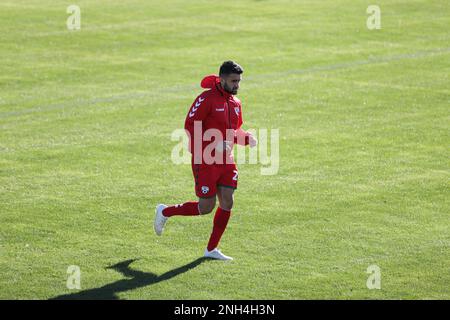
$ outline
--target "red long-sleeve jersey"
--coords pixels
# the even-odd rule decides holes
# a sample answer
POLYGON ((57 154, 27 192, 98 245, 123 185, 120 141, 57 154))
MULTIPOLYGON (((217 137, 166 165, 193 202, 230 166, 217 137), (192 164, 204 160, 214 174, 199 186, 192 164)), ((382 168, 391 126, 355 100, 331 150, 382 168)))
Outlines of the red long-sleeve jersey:
POLYGON ((222 135, 222 141, 227 140, 244 145, 248 145, 248 134, 246 134, 244 139, 237 139, 236 130, 240 129, 243 123, 242 112, 242 108, 240 100, 231 94, 223 90, 220 84, 219 76, 213 75, 208 75, 201 81, 201 87, 210 89, 201 93, 194 101, 186 117, 185 124, 185 129, 189 134, 189 152, 194 153, 194 141, 201 141, 201 150, 202 154, 206 147, 211 144, 211 141, 203 141, 209 136, 204 133, 209 129, 217 129, 222 135), (201 122, 201 131, 195 132, 194 125, 196 121, 201 122))

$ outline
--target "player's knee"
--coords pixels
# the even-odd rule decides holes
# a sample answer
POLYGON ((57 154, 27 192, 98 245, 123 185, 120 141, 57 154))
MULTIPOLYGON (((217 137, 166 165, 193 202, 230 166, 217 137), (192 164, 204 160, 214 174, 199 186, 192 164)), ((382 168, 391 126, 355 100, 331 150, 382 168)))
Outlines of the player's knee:
POLYGON ((215 206, 215 196, 214 198, 206 199, 201 199, 199 203, 199 210, 200 214, 208 214, 212 212, 215 206))
POLYGON ((234 202, 232 197, 228 199, 223 199, 223 200, 220 206, 221 206, 222 209, 229 211, 232 209, 233 205, 234 202))

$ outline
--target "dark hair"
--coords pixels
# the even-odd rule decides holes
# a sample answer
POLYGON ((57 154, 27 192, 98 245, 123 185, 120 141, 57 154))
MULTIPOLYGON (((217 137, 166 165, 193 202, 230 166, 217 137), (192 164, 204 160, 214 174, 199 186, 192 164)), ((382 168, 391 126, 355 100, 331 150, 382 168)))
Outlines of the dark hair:
POLYGON ((219 76, 233 74, 231 73, 241 74, 245 71, 243 69, 240 65, 233 61, 224 61, 220 68, 219 75, 219 76))

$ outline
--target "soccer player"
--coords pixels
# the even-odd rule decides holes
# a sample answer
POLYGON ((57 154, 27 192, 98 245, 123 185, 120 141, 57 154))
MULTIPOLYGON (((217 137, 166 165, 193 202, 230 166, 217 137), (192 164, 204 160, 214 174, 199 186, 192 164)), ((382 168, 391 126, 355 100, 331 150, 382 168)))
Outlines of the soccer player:
POLYGON ((199 201, 191 201, 171 206, 160 204, 156 207, 156 214, 154 222, 154 228, 157 235, 161 235, 169 217, 178 216, 195 216, 211 213, 215 207, 217 197, 219 204, 214 216, 213 227, 204 255, 205 257, 223 260, 233 260, 218 249, 218 245, 228 223, 233 205, 233 194, 238 182, 238 170, 233 158, 232 152, 234 144, 257 146, 257 139, 252 135, 241 128, 243 123, 241 101, 235 97, 238 91, 243 71, 243 67, 232 61, 225 61, 220 67, 219 76, 213 75, 206 76, 201 82, 201 87, 207 89, 196 98, 188 112, 185 122, 185 129, 189 137, 189 150, 192 155, 192 170, 195 182, 195 190, 199 201))

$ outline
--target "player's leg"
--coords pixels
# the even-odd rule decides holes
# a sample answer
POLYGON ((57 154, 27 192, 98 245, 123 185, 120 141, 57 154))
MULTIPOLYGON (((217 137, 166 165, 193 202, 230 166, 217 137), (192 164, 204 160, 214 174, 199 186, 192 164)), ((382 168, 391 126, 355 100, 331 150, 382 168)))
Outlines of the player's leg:
POLYGON ((200 201, 193 201, 164 208, 162 213, 164 217, 170 217, 178 215, 182 215, 186 216, 204 214, 210 213, 214 209, 216 201, 216 184, 218 177, 218 173, 216 167, 212 165, 198 164, 192 164, 192 168, 195 184, 195 192, 200 201))
POLYGON ((219 180, 220 185, 217 188, 217 196, 219 200, 219 205, 216 211, 213 224, 213 229, 205 252, 205 256, 223 260, 232 260, 232 258, 224 255, 217 248, 223 234, 230 218, 234 200, 234 191, 237 186, 237 169, 229 166, 219 180))
POLYGON ((161 204, 156 207, 156 212, 154 224, 154 228, 157 235, 161 235, 168 218, 174 216, 193 216, 210 213, 214 209, 216 200, 216 180, 218 176, 215 166, 199 165, 192 164, 192 169, 194 177, 196 194, 199 198, 199 201, 191 201, 167 207, 169 206, 161 204))
POLYGON ((156 215, 154 223, 154 229, 157 235, 161 235, 168 218, 176 215, 187 216, 193 216, 206 214, 210 213, 214 209, 216 201, 216 195, 206 198, 199 198, 198 202, 191 201, 169 207, 160 203, 156 208, 156 215))
POLYGON ((208 251, 211 251, 218 247, 219 242, 225 230, 231 215, 231 211, 233 203, 233 197, 234 189, 225 187, 220 187, 219 185, 218 190, 219 205, 215 214, 213 224, 213 229, 207 247, 208 251))
POLYGON ((219 186, 217 188, 217 197, 219 201, 219 207, 224 210, 229 211, 231 211, 234 203, 234 191, 235 189, 231 187, 219 186))
POLYGON ((216 197, 215 195, 207 198, 199 197, 198 206, 199 215, 200 214, 202 215, 211 213, 215 207, 216 203, 216 197))

